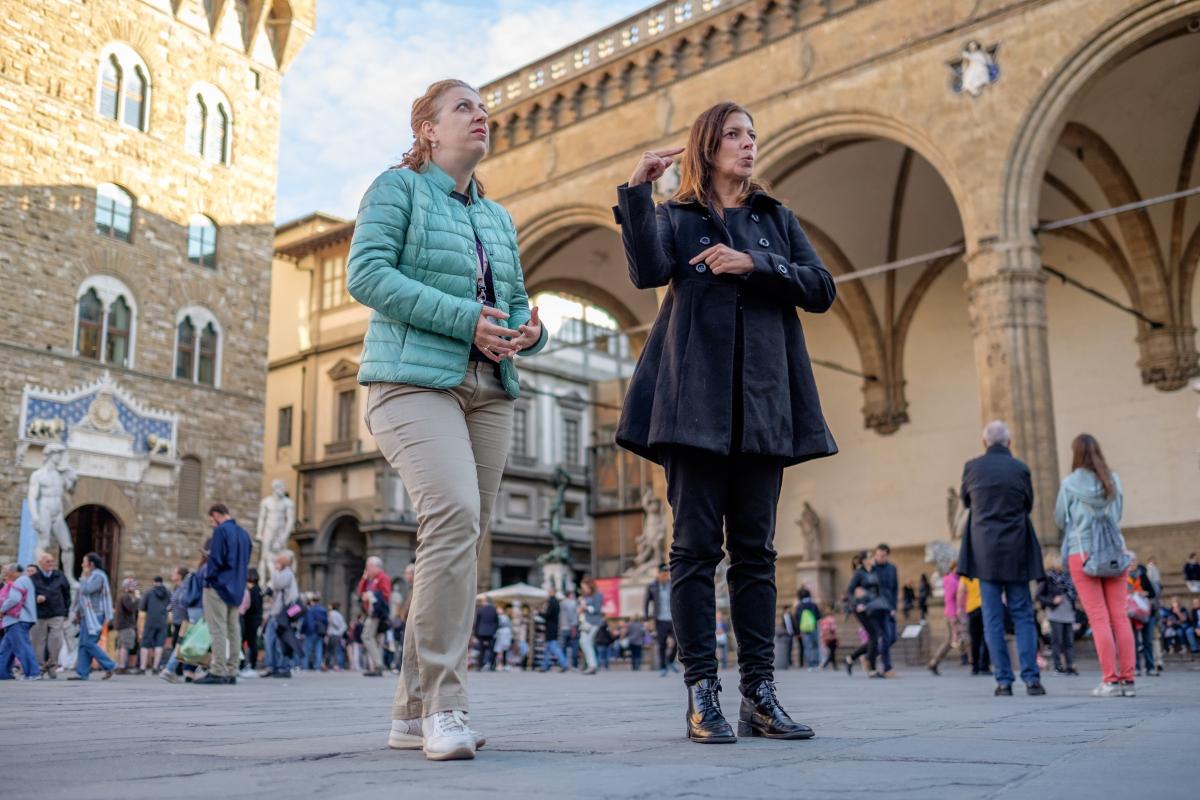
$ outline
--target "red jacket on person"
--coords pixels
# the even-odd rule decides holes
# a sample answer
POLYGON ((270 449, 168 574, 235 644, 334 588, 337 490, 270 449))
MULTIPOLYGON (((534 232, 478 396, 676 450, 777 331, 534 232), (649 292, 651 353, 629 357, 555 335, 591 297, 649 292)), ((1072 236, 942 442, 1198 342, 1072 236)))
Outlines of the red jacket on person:
MULTIPOLYGON (((391 579, 386 573, 380 572, 372 578, 363 577, 358 584, 357 593, 360 598, 367 592, 371 592, 373 596, 378 597, 381 593, 385 603, 390 602, 391 592, 391 579)), ((371 607, 371 602, 362 598, 363 609, 370 615, 371 607)))

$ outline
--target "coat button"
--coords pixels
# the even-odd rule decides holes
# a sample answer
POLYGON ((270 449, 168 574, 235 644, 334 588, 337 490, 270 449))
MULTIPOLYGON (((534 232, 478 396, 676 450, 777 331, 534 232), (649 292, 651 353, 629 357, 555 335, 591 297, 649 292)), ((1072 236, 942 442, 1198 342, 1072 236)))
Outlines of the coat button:
POLYGON ((751 215, 751 219, 756 223, 760 221, 759 215, 756 213, 752 213, 751 215))
POLYGON ((764 238, 760 238, 759 243, 760 246, 764 247, 768 247, 770 243, 769 242, 765 237, 764 238))
POLYGON ((711 241, 710 237, 704 236, 699 239, 699 243, 702 245, 710 245, 711 241))
POLYGON ((788 270, 785 264, 781 262, 777 268, 779 273, 783 275, 788 275, 788 270))
POLYGON ((695 265, 695 270, 699 273, 704 273, 707 269, 707 265, 702 262, 695 265))

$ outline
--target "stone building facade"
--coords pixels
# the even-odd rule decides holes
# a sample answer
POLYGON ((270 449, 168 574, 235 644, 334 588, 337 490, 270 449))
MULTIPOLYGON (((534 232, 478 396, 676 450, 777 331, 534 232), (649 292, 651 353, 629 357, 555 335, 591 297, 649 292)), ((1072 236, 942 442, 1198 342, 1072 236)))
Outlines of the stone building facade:
POLYGON ((42 463, 44 446, 57 441, 67 447, 66 463, 80 478, 64 509, 75 542, 76 562, 89 550, 101 551, 113 576, 133 575, 144 584, 178 564, 191 565, 209 529, 202 516, 211 502, 225 502, 244 526, 254 531, 262 465, 262 418, 282 73, 314 30, 315 0, 182 0, 101 0, 86 2, 7 1, 0 29, 0 270, 0 440, 9 455, 0 460, 0 553, 6 561, 16 555, 29 474, 42 463))
POLYGON ((610 206, 644 149, 682 145, 698 112, 728 97, 750 108, 760 137, 757 173, 797 215, 840 284, 833 314, 802 315, 825 409, 842 454, 787 471, 777 538, 781 590, 794 589, 804 548, 797 520, 806 500, 820 515, 825 566, 845 573, 850 553, 883 540, 893 545, 903 576, 916 581, 928 542, 948 539, 947 488, 957 486, 963 462, 979 452, 982 423, 1000 417, 1013 427, 1015 452, 1032 467, 1037 498, 1033 516, 1044 544, 1058 542, 1051 512, 1059 481, 1070 469, 1070 441, 1083 430, 1098 437, 1127 488, 1124 526, 1130 542, 1177 581, 1180 564, 1200 538, 1195 402, 1184 386, 1197 372, 1195 273, 1200 256, 1200 196, 1183 196, 1102 218, 1051 224, 1200 185, 1200 3, 1195 0, 969 0, 933 3, 861 0, 674 0, 656 5, 481 88, 491 108, 492 150, 481 174, 516 220, 529 289, 564 280, 637 326, 653 320, 655 296, 630 287, 610 206))
MULTIPOLYGON (((368 392, 356 380, 370 310, 352 300, 346 289, 346 263, 354 222, 314 213, 278 228, 271 294, 269 360, 264 448, 263 493, 275 479, 282 480, 297 501, 297 526, 289 544, 299 556, 297 573, 303 590, 314 590, 346 607, 368 556, 379 556, 390 574, 398 578, 415 555, 417 522, 414 507, 397 472, 388 465, 363 421, 368 392)), ((515 403, 512 447, 480 557, 479 584, 481 591, 517 582, 542 583, 540 557, 554 546, 547 523, 559 480, 565 483, 561 523, 577 577, 592 571, 592 525, 588 466, 593 424, 592 380, 627 377, 632 367, 624 340, 598 351, 582 319, 565 319, 549 346, 536 357, 519 359, 523 395, 515 403), (568 340, 592 346, 572 346, 568 340)))

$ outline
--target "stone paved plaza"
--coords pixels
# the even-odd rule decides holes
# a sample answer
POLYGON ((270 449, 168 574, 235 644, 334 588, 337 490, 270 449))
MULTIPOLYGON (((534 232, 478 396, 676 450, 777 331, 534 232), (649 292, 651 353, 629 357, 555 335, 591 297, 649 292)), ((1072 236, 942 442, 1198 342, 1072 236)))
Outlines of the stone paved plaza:
MULTIPOLYGON (((291 680, 245 679, 235 687, 172 686, 152 677, 117 676, 109 682, 8 684, 0 688, 7 717, 0 766, 9 788, 37 786, 38 800, 247 797, 294 798, 591 798, 795 798, 806 797, 969 798, 1196 797, 1196 745, 1200 738, 1200 673, 1181 665, 1159 679, 1144 679, 1137 699, 1096 699, 1087 695, 1097 676, 1086 664, 1081 678, 1047 677, 1048 697, 994 698, 990 682, 950 666, 942 679, 912 669, 887 682, 830 673, 781 672, 779 693, 796 717, 813 725, 819 734, 808 742, 741 741, 735 745, 694 745, 683 739, 683 688, 676 676, 616 671, 602 675, 501 673, 472 674, 473 723, 491 739, 474 762, 429 763, 417 752, 388 751, 385 743, 393 681, 342 674, 306 674, 291 680)), ((736 711, 736 675, 727 674, 724 706, 731 717, 736 711)))

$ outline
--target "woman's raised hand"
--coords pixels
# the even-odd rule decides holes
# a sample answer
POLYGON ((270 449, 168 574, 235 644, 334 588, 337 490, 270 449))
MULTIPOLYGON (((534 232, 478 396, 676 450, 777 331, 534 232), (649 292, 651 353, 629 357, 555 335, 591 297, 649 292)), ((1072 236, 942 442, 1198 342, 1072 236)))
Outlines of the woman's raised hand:
POLYGON ((653 182, 663 175, 668 168, 674 163, 675 157, 682 153, 685 148, 680 147, 660 150, 651 150, 645 152, 629 179, 628 184, 631 188, 646 182, 653 182))
POLYGON ((474 339, 474 345, 489 359, 498 363, 504 358, 513 355, 515 351, 509 338, 515 333, 508 328, 494 323, 493 319, 503 320, 508 318, 508 314, 492 307, 484 306, 477 321, 474 339))

